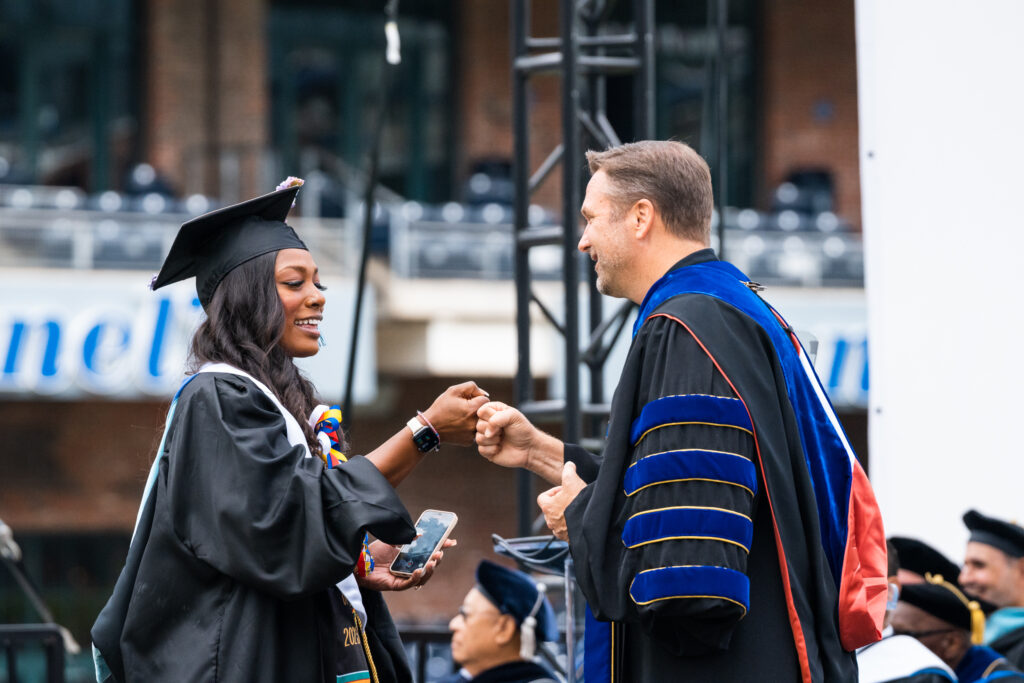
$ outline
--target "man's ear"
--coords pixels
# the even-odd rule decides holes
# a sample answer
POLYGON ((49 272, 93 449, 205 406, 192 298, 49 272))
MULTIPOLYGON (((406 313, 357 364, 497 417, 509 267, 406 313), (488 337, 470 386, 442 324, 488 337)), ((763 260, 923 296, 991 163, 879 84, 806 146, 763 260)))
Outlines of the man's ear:
POLYGON ((1014 562, 1018 577, 1018 583, 1022 585, 1022 590, 1024 590, 1024 557, 1019 558, 1015 558, 1014 562))
POLYGON ((500 645, 505 645, 511 642, 518 631, 518 627, 513 616, 506 614, 502 614, 495 622, 495 640, 500 645))
POLYGON ((638 239, 643 239, 648 236, 654 222, 654 208, 650 200, 644 198, 637 201, 632 208, 631 217, 635 222, 635 237, 638 239))

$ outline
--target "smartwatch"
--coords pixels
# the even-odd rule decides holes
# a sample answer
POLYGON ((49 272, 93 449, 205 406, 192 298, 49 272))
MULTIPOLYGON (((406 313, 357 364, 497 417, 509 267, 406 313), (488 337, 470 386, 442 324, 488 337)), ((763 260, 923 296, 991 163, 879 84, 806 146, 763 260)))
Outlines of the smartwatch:
POLYGON ((439 434, 429 423, 423 424, 427 421, 417 416, 412 418, 408 421, 406 426, 411 430, 413 442, 419 452, 424 453, 439 450, 440 442, 439 434))

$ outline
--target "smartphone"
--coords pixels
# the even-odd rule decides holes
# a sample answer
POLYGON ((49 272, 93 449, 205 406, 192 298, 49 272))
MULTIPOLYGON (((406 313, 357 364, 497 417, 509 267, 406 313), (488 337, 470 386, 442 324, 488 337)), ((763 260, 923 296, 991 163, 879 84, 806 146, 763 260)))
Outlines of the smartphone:
POLYGON ((391 573, 397 576, 408 577, 416 570, 425 566, 431 557, 442 545, 449 536, 457 521, 457 515, 453 512, 430 509, 426 509, 420 516, 416 523, 417 537, 413 542, 404 545, 390 566, 391 573))

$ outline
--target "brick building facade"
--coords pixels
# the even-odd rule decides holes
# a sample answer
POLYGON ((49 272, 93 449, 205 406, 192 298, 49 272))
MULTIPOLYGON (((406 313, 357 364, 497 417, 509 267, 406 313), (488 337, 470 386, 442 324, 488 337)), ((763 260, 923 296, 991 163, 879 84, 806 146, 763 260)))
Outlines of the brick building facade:
POLYGON ((765 206, 771 201, 770 192, 793 170, 803 168, 823 168, 832 171, 836 190, 836 212, 859 228, 861 211, 858 140, 858 116, 854 3, 850 0, 824 5, 807 0, 764 0, 763 5, 762 93, 760 202, 765 206))

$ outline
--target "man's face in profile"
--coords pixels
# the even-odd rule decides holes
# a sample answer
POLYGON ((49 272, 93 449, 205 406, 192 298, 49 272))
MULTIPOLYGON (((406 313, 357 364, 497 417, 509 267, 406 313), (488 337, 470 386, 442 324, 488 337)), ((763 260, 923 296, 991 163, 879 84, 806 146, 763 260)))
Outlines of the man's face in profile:
POLYGON ((586 224, 578 246, 579 250, 588 254, 595 263, 598 292, 610 296, 627 297, 627 282, 633 249, 633 242, 629 228, 629 211, 620 206, 609 196, 610 180, 604 172, 599 170, 592 177, 588 184, 581 212, 586 224))
POLYGON ((475 588, 469 591, 458 613, 449 623, 449 628, 452 632, 451 649, 453 660, 475 675, 487 667, 487 663, 493 658, 498 648, 498 639, 502 631, 502 621, 512 618, 503 614, 475 588))

